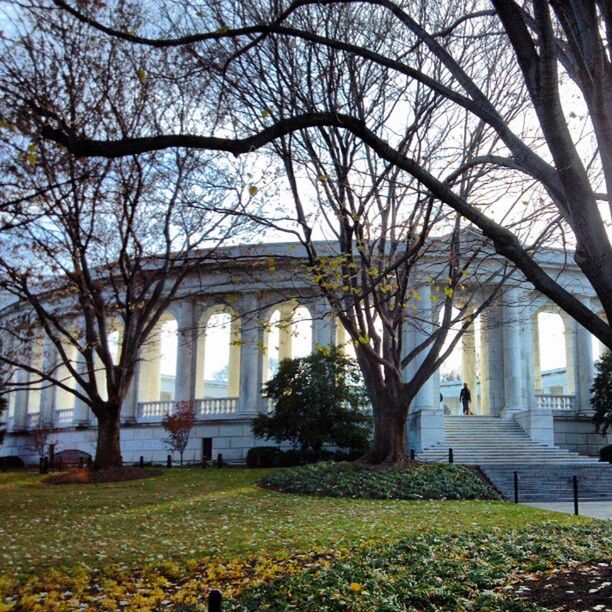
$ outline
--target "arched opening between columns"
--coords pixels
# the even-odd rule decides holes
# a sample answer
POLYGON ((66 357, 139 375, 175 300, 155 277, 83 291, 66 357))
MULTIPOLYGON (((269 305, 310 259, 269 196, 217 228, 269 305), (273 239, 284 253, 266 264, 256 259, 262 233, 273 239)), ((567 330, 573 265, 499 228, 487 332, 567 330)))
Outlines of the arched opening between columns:
POLYGON ((532 322, 533 328, 534 382, 536 397, 549 396, 566 396, 575 394, 575 382, 573 372, 573 342, 572 321, 569 317, 565 317, 558 308, 552 305, 541 306, 534 314, 532 322))
MULTIPOLYGON (((486 359, 483 355, 487 349, 487 341, 486 326, 483 326, 478 316, 463 334, 449 355, 439 368, 440 384, 440 392, 442 407, 447 415, 463 415, 463 409, 460 397, 462 387, 465 382, 470 392, 471 400, 469 410, 471 414, 482 415, 487 415, 491 413, 488 403, 488 394, 486 386, 487 377, 486 372, 487 364, 486 359)), ((441 352, 445 352, 451 344, 462 326, 457 322, 449 331, 441 352)), ((444 313, 441 307, 436 314, 436 320, 441 326, 444 313)), ((453 307, 452 320, 456 319, 461 312, 453 307)))
POLYGON ((224 398, 238 398, 240 390, 241 321, 236 312, 229 306, 220 304, 208 309, 202 318, 199 328, 204 331, 198 336, 197 366, 195 396, 199 399, 224 398))
POLYGON ((177 325, 176 318, 169 312, 163 314, 145 342, 141 345, 138 367, 138 404, 153 402, 171 402, 174 398, 174 382, 176 375, 177 333, 177 325))
POLYGON ((309 355, 312 351, 312 316, 309 309, 305 306, 292 301, 270 307, 265 320, 263 362, 262 374, 264 384, 276 374, 280 361, 309 355))

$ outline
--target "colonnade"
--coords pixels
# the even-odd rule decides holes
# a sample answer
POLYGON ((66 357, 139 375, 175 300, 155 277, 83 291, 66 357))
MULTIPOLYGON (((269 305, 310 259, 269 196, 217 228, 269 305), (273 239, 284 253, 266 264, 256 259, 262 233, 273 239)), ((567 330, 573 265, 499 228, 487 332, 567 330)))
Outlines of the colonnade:
MULTIPOLYGON (((173 402, 191 400, 206 401, 204 374, 207 324, 214 315, 231 313, 227 401, 216 411, 240 415, 251 415, 267 408, 260 390, 267 377, 272 314, 278 309, 278 360, 293 356, 292 318, 297 307, 307 307, 312 324, 311 348, 346 342, 345 332, 332 315, 325 299, 315 296, 299 305, 293 301, 278 303, 261 293, 245 293, 236 296, 230 303, 204 303, 194 298, 186 298, 173 304, 142 349, 133 382, 122 407, 122 420, 127 423, 138 421, 143 416, 139 409, 145 404, 160 404, 158 413, 153 410, 150 416, 159 416, 165 409, 160 399, 161 328, 170 319, 176 322, 176 370, 173 402)), ((587 411, 593 376, 591 334, 564 313, 567 365, 567 404, 541 404, 544 396, 541 381, 537 317, 539 312, 551 310, 551 306, 533 292, 509 287, 498 303, 492 305, 480 315, 479 330, 472 326, 462 337, 462 378, 472 390, 474 413, 510 418, 519 411, 542 408, 567 408, 570 404, 579 411, 587 411), (476 332, 479 331, 480 363, 477 371, 476 332), (476 402, 478 383, 480 381, 480 401, 476 402)), ((55 414, 57 425, 86 425, 92 420, 86 405, 64 389, 48 386, 40 389, 18 390, 11 399, 12 429, 28 428, 36 413, 42 422, 55 414)), ((431 286, 425 284, 417 289, 421 299, 413 303, 412 324, 405 325, 403 343, 408 351, 428 338, 434 330, 437 314, 431 298, 431 286)), ((412 412, 441 411, 439 374, 435 373, 419 390, 411 408, 412 412)), ((49 342, 42 341, 31 357, 48 368, 58 360, 49 342)), ((426 355, 426 350, 405 369, 404 378, 410 380, 426 355)), ((19 371, 17 375, 22 382, 27 380, 27 373, 19 371)), ((206 415, 206 407, 202 404, 202 414, 206 415)))

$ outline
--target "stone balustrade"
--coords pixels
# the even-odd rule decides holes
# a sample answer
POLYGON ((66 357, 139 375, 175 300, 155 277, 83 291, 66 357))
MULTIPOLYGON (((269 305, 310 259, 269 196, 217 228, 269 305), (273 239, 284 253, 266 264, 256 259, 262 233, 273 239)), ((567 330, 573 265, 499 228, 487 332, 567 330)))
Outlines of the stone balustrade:
MULTIPOLYGON (((212 398, 198 399, 194 400, 196 414, 196 418, 200 419, 218 415, 234 415, 237 411, 239 398, 235 397, 223 397, 219 398, 212 398)), ((168 415, 173 414, 177 403, 174 399, 165 401, 143 402, 138 403, 138 421, 145 422, 160 422, 168 415)))
POLYGON ((196 410, 197 417, 206 417, 211 415, 228 414, 235 414, 237 411, 239 397, 222 397, 220 398, 211 398, 195 400, 196 410))
POLYGON ((138 412, 137 416, 139 421, 161 421, 164 417, 173 413, 176 402, 173 400, 169 400, 165 401, 157 401, 139 402, 138 407, 138 412))
POLYGON ((547 410, 571 412, 575 410, 575 395, 550 395, 540 394, 536 396, 536 408, 539 410, 547 410))
POLYGON ((40 413, 31 413, 26 416, 26 428, 29 429, 33 429, 39 426, 40 422, 40 413))
POLYGON ((74 410, 71 407, 66 409, 55 409, 55 418, 54 422, 55 426, 62 427, 71 426, 73 423, 74 410))

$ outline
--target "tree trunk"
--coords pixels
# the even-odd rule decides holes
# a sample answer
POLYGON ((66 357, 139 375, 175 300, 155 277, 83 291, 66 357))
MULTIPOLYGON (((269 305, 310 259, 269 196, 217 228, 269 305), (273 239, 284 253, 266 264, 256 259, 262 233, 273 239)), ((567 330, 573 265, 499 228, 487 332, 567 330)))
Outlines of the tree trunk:
POLYGON ((359 462, 375 465, 391 465, 404 464, 408 462, 406 438, 406 431, 407 409, 394 409, 387 407, 380 409, 375 408, 374 427, 372 444, 368 452, 361 458, 359 462))
POLYGON ((94 463, 94 468, 99 469, 122 466, 122 461, 120 443, 120 411, 118 410, 98 418, 98 429, 96 453, 94 463))

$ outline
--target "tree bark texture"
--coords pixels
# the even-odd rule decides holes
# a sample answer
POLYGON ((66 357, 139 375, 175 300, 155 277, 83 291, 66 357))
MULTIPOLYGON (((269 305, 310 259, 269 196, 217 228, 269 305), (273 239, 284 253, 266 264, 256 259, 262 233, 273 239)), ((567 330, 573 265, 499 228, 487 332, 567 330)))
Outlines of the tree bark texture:
POLYGON ((403 464, 408 462, 406 435, 407 408, 399 408, 386 407, 383 409, 375 408, 373 437, 370 450, 359 460, 364 463, 375 465, 392 465, 403 464))
POLYGON ((120 443, 120 411, 118 410, 98 418, 98 427, 96 453, 94 461, 94 468, 98 469, 102 469, 122 466, 122 461, 120 443))

